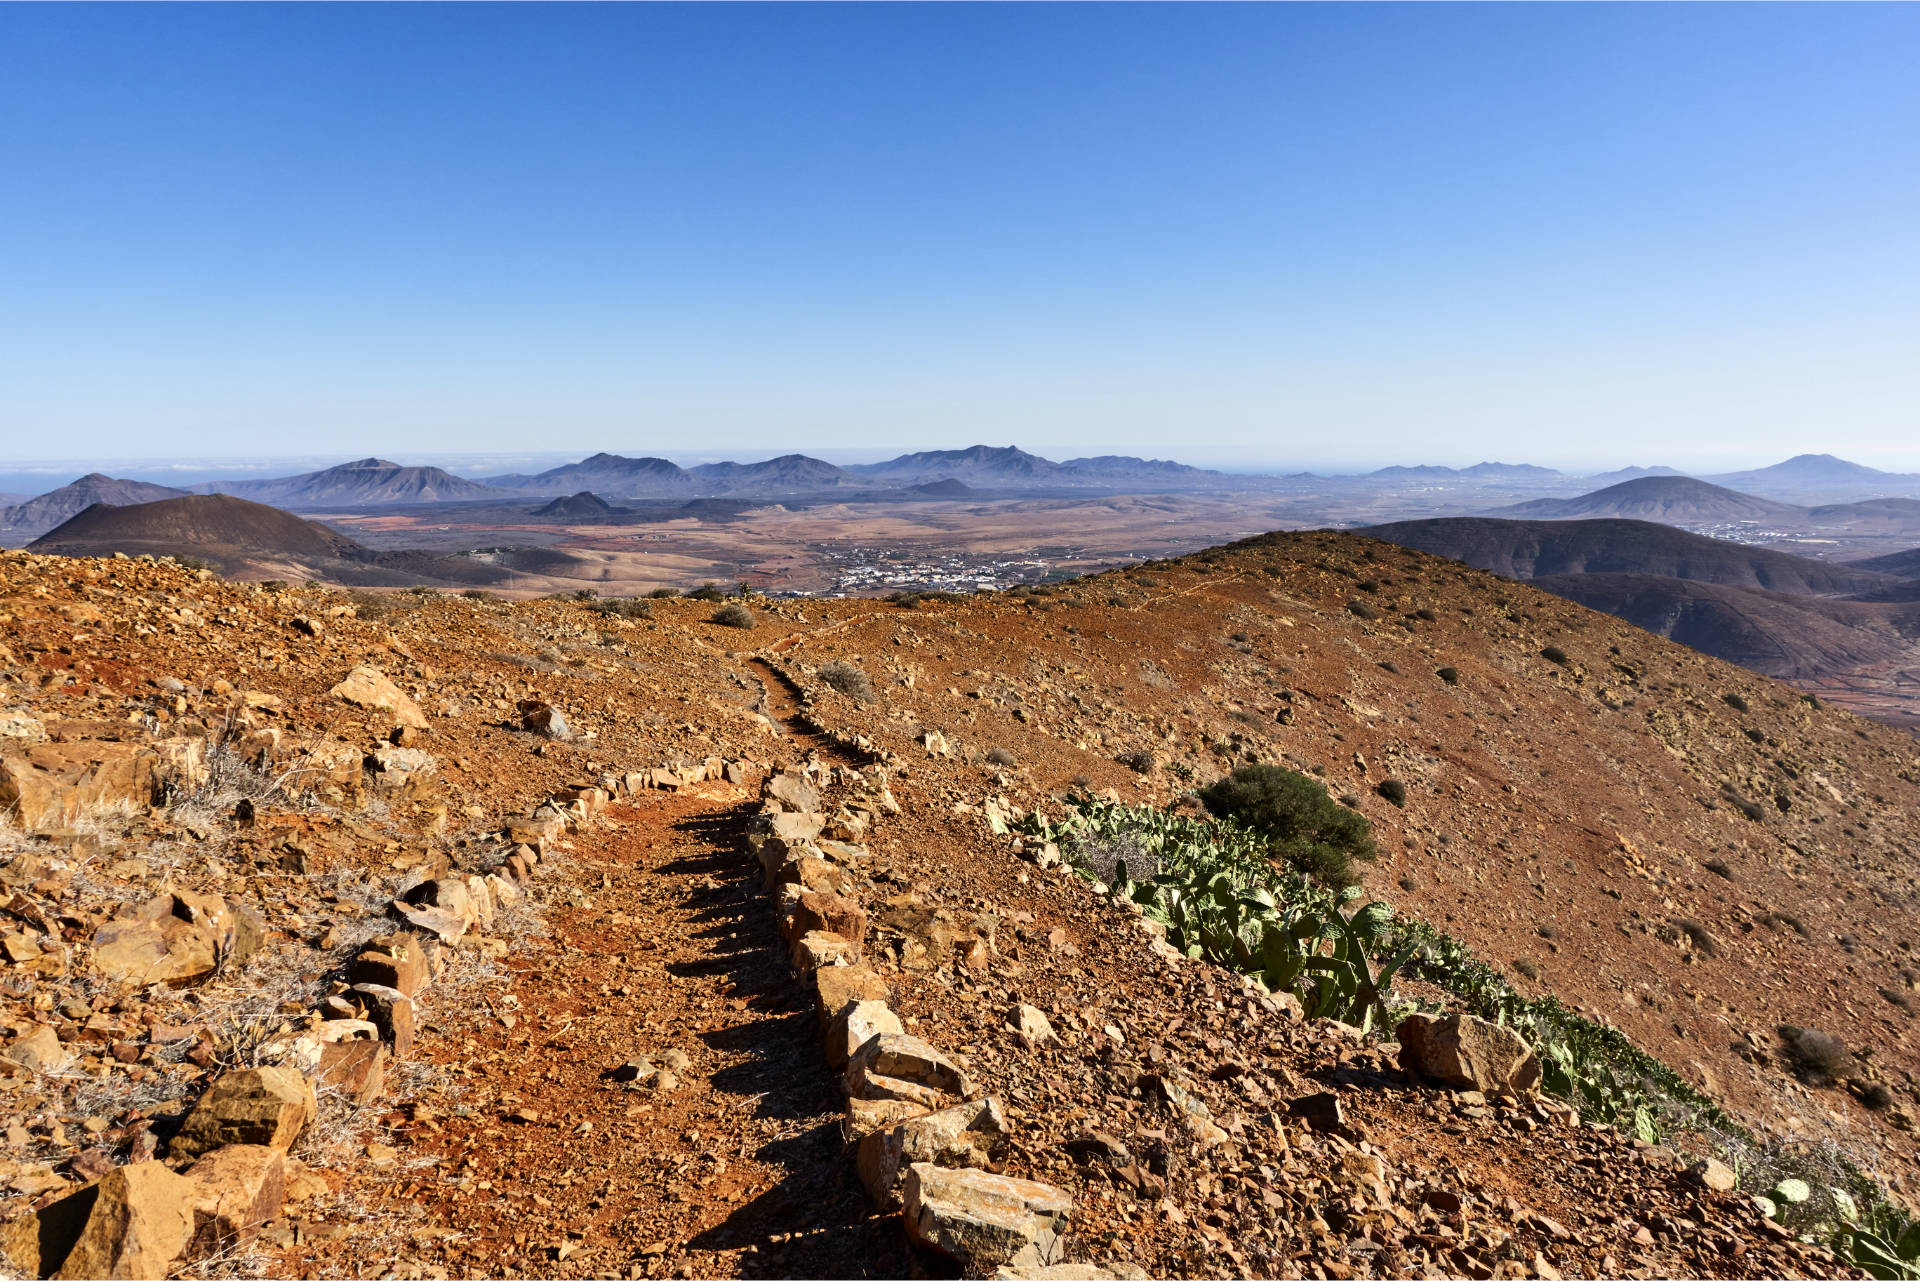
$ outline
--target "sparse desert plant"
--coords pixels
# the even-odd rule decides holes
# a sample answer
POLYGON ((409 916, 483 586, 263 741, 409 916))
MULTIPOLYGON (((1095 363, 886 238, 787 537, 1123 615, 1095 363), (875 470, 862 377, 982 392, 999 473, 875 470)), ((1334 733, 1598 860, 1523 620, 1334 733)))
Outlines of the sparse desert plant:
POLYGON ((1744 714, 1750 712, 1750 707, 1746 700, 1737 693, 1729 692, 1722 695, 1723 701, 1737 712, 1744 714))
POLYGON ((1398 808, 1404 808, 1407 801, 1407 790, 1403 782, 1393 779, 1389 779, 1381 782, 1375 790, 1384 799, 1398 808))
POLYGON ((716 583, 708 582, 686 593, 689 598, 699 600, 712 602, 726 599, 727 594, 725 590, 716 583))
POLYGON ((1513 963, 1513 969, 1528 979, 1536 981, 1540 978, 1540 970, 1538 964, 1527 958, 1517 958, 1513 963))
POLYGON ((1690 919, 1680 918, 1673 922, 1674 928, 1687 938, 1694 949, 1709 957, 1716 957, 1721 953, 1717 940, 1703 925, 1690 919))
POLYGON ((1415 610, 1415 617, 1421 621, 1430 622, 1437 622, 1437 614, 1431 608, 1423 607, 1415 610))
POLYGON ((869 701, 876 696, 875 690, 865 671, 849 662, 837 659, 819 669, 818 676, 824 684, 842 694, 861 702, 869 701))
POLYGON ((1457 669, 1451 666, 1446 666, 1437 670, 1436 675, 1446 684, 1450 686, 1458 685, 1460 678, 1460 674, 1457 669))
POLYGON ((490 602, 495 601, 499 598, 493 593, 478 588, 474 589, 466 589, 460 593, 461 597, 468 600, 483 602, 490 602))
POLYGON ((1541 656, 1550 662, 1560 666, 1567 666, 1571 661, 1566 651, 1557 646, 1550 645, 1543 648, 1540 652, 1541 656))
POLYGON ((1115 758, 1117 762, 1140 774, 1149 774, 1156 768, 1157 760, 1151 752, 1142 750, 1122 753, 1115 758))
POLYGON ((1361 619, 1371 621, 1379 618, 1379 611, 1370 604, 1357 598, 1348 602, 1347 607, 1348 611, 1361 619))
POLYGON ((1703 865, 1708 871, 1730 882, 1736 878, 1731 866, 1724 860, 1716 857, 1705 861, 1703 865))
POLYGON ((650 601, 641 597, 609 597, 595 600, 592 606, 595 612, 608 616, 632 619, 651 618, 652 608, 650 601))
POLYGON ((1824 1084, 1836 1082, 1852 1074, 1853 1060, 1843 1043, 1831 1035, 1817 1029, 1788 1026, 1780 1027, 1780 1033, 1787 1043, 1789 1060, 1798 1075, 1811 1084, 1824 1084))
POLYGON ((725 605, 711 616, 710 621, 719 625, 741 629, 753 629, 758 621, 752 611, 744 605, 736 602, 725 605))
POLYGON ((652 590, 647 594, 650 599, 666 599, 679 597, 682 593, 680 589, 668 586, 663 586, 652 590))
POLYGON ((987 763, 1000 768, 1015 768, 1019 763, 1014 753, 1004 747, 995 747, 986 752, 984 759, 987 763))

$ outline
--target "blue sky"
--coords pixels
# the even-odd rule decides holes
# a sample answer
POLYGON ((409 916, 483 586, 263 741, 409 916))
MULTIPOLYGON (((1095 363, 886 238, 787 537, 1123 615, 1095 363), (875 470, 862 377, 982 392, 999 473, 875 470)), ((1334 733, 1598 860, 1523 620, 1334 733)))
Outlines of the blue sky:
POLYGON ((528 450, 863 456, 989 441, 1060 455, 1119 451, 1246 467, 1501 459, 1567 464, 1748 465, 1811 449, 1920 471, 1920 7, 1910 6, 448 6, 0 6, 0 458, 415 454, 528 450))

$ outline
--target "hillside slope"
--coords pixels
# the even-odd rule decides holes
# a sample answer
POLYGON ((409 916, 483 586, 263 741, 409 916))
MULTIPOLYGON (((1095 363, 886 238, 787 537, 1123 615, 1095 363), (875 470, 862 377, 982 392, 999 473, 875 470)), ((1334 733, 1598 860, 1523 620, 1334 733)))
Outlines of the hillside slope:
POLYGON ((11 1102, 34 1125, 14 1176, 24 1205, 45 1204, 175 1135, 185 1110, 240 1056, 348 1017, 365 994, 331 986, 369 938, 412 927, 393 897, 471 870, 518 868, 514 908, 437 955, 409 1050, 357 1111, 341 1086, 295 1155, 324 1171, 324 1186, 264 1237, 271 1274, 352 1275, 396 1266, 485 1275, 851 1275, 941 1266, 905 1253, 895 1215, 862 1206, 810 984, 796 978, 745 829, 769 769, 805 769, 838 836, 819 869, 861 902, 864 958, 907 1028, 949 1054, 1006 1117, 987 1158, 997 1172, 1046 1181, 1073 1199, 1068 1259, 1159 1275, 1834 1274, 1835 1261, 1765 1230, 1747 1196, 1705 1191, 1681 1172, 1705 1139, 1681 1130, 1649 1149, 1538 1102, 1480 1103, 1408 1078, 1387 1044, 1337 1024, 1301 1021, 1219 969, 1155 950, 1133 913, 1017 853, 995 824, 1084 788, 1163 807, 1250 758, 1299 768, 1370 820, 1380 858, 1360 867, 1365 892, 1452 934, 1530 995, 1552 994, 1614 1026, 1787 1149, 1837 1142, 1902 1189, 1913 1176, 1915 852, 1920 843, 1920 756, 1913 739, 1534 588, 1368 538, 1286 534, 1042 589, 897 605, 865 600, 755 601, 753 628, 721 627, 704 601, 661 600, 642 618, 557 599, 513 606, 452 596, 355 601, 312 585, 262 591, 165 564, 0 554, 0 680, 10 725, 0 761, 208 736, 270 783, 292 767, 327 773, 310 792, 204 792, 0 842, 0 868, 25 887, 8 951, 37 977, 0 988, 15 1049, 66 1047, 75 1077, 27 1077, 11 1102), (101 969, 116 923, 164 882, 172 892, 218 893, 260 915, 263 949, 195 989, 111 983, 101 969), (1840 1038, 1839 1083, 1793 1076, 1785 1024, 1840 1038), (418 723, 342 701, 341 679, 361 664, 385 669, 418 723), (666 790, 623 790, 626 773, 659 765, 666 790), (565 714, 565 737, 528 729, 543 706, 565 714))
POLYGON ((1584 573, 1623 573, 1659 576, 1803 595, 1844 596, 1890 587, 1895 578, 1860 565, 1837 565, 1760 547, 1714 539, 1654 522, 1624 519, 1528 521, 1467 517, 1401 522, 1366 528, 1365 535, 1452 559, 1507 577, 1524 579, 1584 573))

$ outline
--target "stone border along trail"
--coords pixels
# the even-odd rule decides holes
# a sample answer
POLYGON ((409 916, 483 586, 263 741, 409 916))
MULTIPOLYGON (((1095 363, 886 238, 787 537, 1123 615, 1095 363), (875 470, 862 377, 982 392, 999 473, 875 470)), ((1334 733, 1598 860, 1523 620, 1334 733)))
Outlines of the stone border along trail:
POLYGON ((280 1273, 516 1276, 905 1275, 909 1252, 892 1221, 874 1217, 844 1161, 837 1088, 819 1063, 817 1022, 808 996, 787 971, 770 913, 741 864, 747 793, 732 783, 710 781, 672 792, 642 792, 605 812, 614 830, 579 845, 564 870, 585 894, 580 906, 554 913, 550 946, 509 956, 512 986, 491 1008, 471 1008, 452 1016, 427 1052, 446 1072, 446 1085, 385 1114, 391 1163, 359 1178, 346 1224, 304 1224, 274 1263, 280 1273))

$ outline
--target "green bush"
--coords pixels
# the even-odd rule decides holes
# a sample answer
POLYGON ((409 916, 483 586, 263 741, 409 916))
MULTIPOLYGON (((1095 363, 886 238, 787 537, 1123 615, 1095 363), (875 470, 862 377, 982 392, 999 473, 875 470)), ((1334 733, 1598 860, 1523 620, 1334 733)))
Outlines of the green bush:
POLYGON ((685 594, 690 598, 705 601, 718 601, 726 599, 727 592, 716 583, 709 582, 685 594))
POLYGON ((1404 808, 1407 800, 1407 790, 1404 784, 1398 780, 1389 779, 1380 783, 1376 789, 1377 794, 1399 808, 1404 808))
POLYGON ((1348 602, 1347 609, 1356 616, 1364 620, 1376 620, 1379 616, 1379 611, 1365 601, 1355 599, 1348 602))
POLYGON ((681 595, 680 589, 668 586, 664 586, 651 590, 647 596, 652 599, 665 599, 677 597, 681 595))
POLYGON ((725 605, 712 616, 710 621, 720 625, 743 629, 751 629, 756 626, 757 620, 751 610, 736 602, 725 605))
POLYGON ((1566 652, 1557 646, 1549 645, 1540 651, 1541 656, 1556 665, 1565 666, 1569 665, 1570 659, 1566 652))
POLYGON ((1457 669, 1451 666, 1446 666, 1437 670, 1436 675, 1445 683, 1451 686, 1459 684, 1460 674, 1457 669))
POLYGON ((1327 886, 1339 888, 1357 884, 1358 876, 1352 865, 1354 858, 1370 861, 1378 857, 1366 818, 1339 805, 1316 780, 1284 767, 1264 764, 1245 764, 1198 794, 1209 812, 1239 823, 1270 838, 1289 865, 1327 886))
POLYGON ((1742 696, 1737 693, 1728 692, 1722 696, 1724 702, 1736 711, 1743 714, 1750 712, 1750 706, 1742 696))

